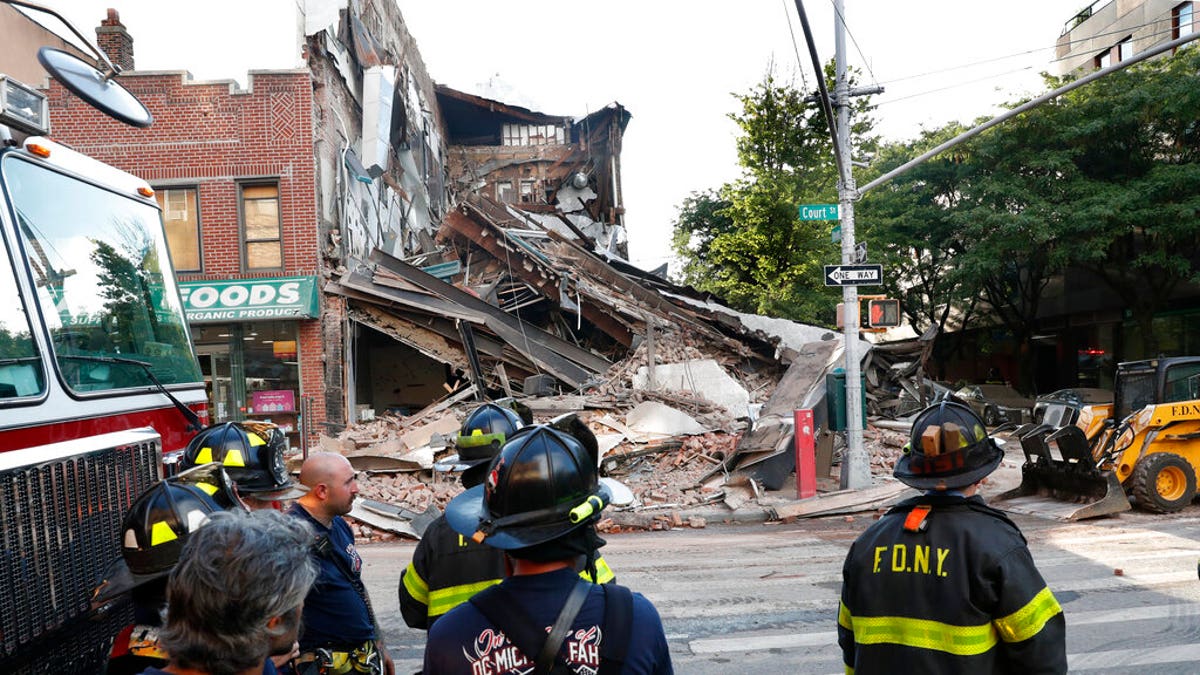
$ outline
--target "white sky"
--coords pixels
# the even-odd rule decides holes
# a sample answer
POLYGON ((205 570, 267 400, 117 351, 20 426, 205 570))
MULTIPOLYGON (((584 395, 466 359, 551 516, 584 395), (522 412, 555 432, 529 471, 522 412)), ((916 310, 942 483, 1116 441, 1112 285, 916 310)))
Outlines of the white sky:
MULTIPOLYGON (((649 269, 669 260, 671 224, 684 197, 737 178, 734 125, 726 116, 738 109, 733 94, 750 91, 773 62, 781 79, 798 79, 797 58, 787 24, 790 16, 808 86, 815 87, 810 60, 793 0, 743 0, 737 3, 706 0, 609 0, 587 3, 535 0, 507 3, 484 0, 397 0, 433 80, 468 93, 482 93, 477 87, 495 76, 514 93, 505 101, 550 114, 581 117, 617 100, 633 114, 624 139, 622 162, 631 259, 649 269)), ((1085 0, 845 0, 848 61, 863 70, 862 84, 882 84, 887 91, 876 97, 878 132, 890 140, 910 139, 923 128, 997 113, 996 104, 1042 89, 1039 72, 1052 69, 1053 46, 1066 20, 1089 3, 1085 0)), ((235 78, 244 84, 246 70, 296 67, 294 0, 213 0, 188 4, 154 0, 44 0, 69 17, 90 38, 109 6, 116 7, 133 38, 138 70, 189 70, 199 79, 235 78)), ((833 0, 808 0, 805 5, 822 63, 833 58, 833 0)))

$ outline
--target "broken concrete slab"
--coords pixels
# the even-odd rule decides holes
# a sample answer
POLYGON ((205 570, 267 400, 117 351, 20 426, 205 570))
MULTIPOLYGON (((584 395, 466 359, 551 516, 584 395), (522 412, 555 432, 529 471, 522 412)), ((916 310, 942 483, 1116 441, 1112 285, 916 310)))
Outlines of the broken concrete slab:
POLYGON ((904 497, 917 495, 918 491, 897 481, 887 481, 867 488, 841 491, 783 505, 772 507, 773 516, 778 519, 832 515, 873 510, 887 504, 893 503, 904 497))
POLYGON ((419 448, 429 444, 434 434, 439 434, 445 437, 455 437, 460 430, 460 423, 456 415, 451 412, 447 412, 429 423, 408 430, 400 436, 400 440, 409 448, 419 448))
POLYGON ((693 418, 685 413, 656 401, 644 401, 630 411, 626 417, 626 425, 634 431, 658 437, 667 437, 685 435, 696 435, 703 434, 708 431, 693 418))
MULTIPOLYGON (((700 359, 677 363, 657 365, 654 370, 654 377, 656 388, 661 389, 691 392, 707 400, 722 406, 734 417, 744 417, 748 415, 749 393, 713 359, 700 359)), ((632 386, 636 389, 649 389, 649 369, 644 366, 638 369, 632 378, 632 386)))

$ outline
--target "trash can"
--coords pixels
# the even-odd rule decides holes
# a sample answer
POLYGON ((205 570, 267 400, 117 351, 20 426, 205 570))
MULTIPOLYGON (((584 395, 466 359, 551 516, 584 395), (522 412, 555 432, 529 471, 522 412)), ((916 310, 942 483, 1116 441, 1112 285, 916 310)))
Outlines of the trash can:
MULTIPOLYGON (((829 427, 829 431, 846 431, 848 424, 848 412, 846 406, 846 374, 844 368, 838 367, 826 375, 826 399, 829 427)), ((865 375, 860 373, 860 404, 862 413, 861 417, 865 427, 866 411, 866 394, 865 375)))

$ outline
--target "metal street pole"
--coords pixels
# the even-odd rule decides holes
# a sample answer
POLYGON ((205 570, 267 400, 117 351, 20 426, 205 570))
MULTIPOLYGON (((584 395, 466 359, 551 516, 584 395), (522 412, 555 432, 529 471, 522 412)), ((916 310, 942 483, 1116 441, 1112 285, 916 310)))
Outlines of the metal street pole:
MULTIPOLYGON (((841 488, 848 489, 867 487, 871 484, 869 458, 863 444, 863 417, 859 349, 859 304, 857 288, 854 284, 843 287, 845 372, 846 378, 847 449, 841 465, 841 488)), ((834 100, 837 110, 837 143, 840 150, 838 160, 844 164, 840 172, 839 193, 842 234, 842 264, 855 264, 854 200, 857 194, 851 165, 852 149, 850 130, 850 105, 843 0, 834 0, 836 78, 834 100)))

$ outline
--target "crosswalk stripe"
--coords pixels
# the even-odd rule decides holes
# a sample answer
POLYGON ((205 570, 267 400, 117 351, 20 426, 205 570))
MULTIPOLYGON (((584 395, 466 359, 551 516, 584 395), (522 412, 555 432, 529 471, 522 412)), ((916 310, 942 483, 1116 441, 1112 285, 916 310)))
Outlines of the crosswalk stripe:
POLYGON ((1151 649, 1133 650, 1115 650, 1072 654, 1068 654, 1068 667, 1071 672, 1092 670, 1111 669, 1122 666, 1146 666, 1173 663, 1184 663, 1200 661, 1200 645, 1186 644, 1187 645, 1157 646, 1151 649))
MULTIPOLYGON (((711 638, 692 640, 688 644, 692 654, 740 653, 776 649, 823 647, 836 648, 837 635, 835 630, 806 633, 795 633, 780 635, 754 635, 737 637, 711 638)), ((1066 612, 1068 631, 1075 626, 1115 623, 1200 615, 1200 605, 1190 604, 1164 604, 1155 606, 1093 611, 1066 612)), ((1164 663, 1193 658, 1173 655, 1145 663, 1164 663)), ((1072 658, 1084 659, 1080 668, 1086 668, 1088 653, 1076 655, 1072 658)), ((1114 661, 1110 659, 1099 663, 1140 663, 1124 660, 1114 661)), ((1151 651, 1156 653, 1163 650, 1157 649, 1151 651)), ((1076 667, 1072 660, 1072 670, 1076 667)))

